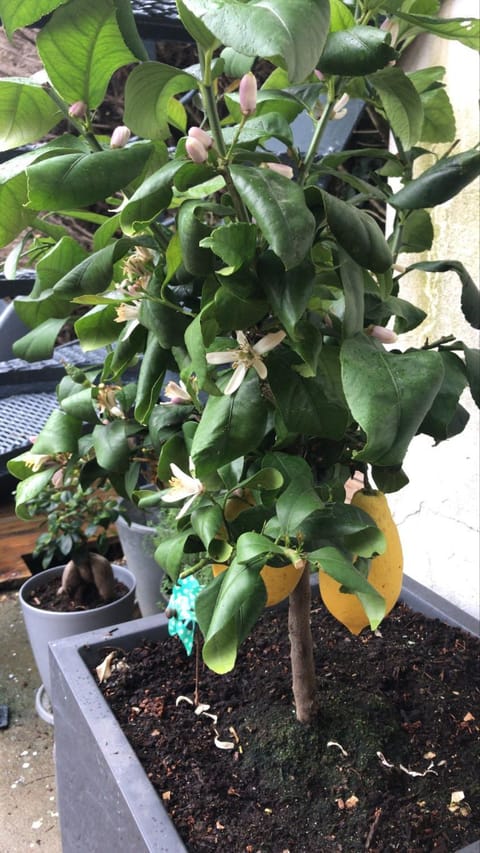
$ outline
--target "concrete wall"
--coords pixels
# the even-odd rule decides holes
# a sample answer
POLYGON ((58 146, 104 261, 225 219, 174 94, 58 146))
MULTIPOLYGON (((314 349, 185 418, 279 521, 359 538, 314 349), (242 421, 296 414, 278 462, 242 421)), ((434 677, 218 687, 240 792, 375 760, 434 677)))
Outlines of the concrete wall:
MULTIPOLYGON (((470 422, 462 434, 435 447, 430 437, 420 436, 414 440, 403 466, 411 481, 401 492, 389 497, 404 547, 406 573, 478 618, 480 609, 479 461, 480 452, 478 411, 468 391, 461 402, 470 413, 470 422)), ((479 58, 476 52, 455 42, 427 37, 420 38, 411 51, 405 64, 406 70, 434 65, 446 66, 447 73, 444 79, 455 112, 460 151, 475 146, 479 139, 479 58)), ((400 339, 401 348, 452 333, 469 346, 479 347, 479 333, 465 322, 459 306, 460 286, 458 276, 449 273, 436 275, 414 272, 402 279, 400 295, 429 311, 429 318, 416 330, 400 339)), ((462 262, 477 283, 479 278, 479 237, 480 233, 479 184, 478 180, 452 199, 432 212, 435 236, 432 250, 422 256, 407 255, 400 261, 406 264, 425 259, 456 259, 462 262)), ((442 5, 442 17, 464 17, 478 14, 477 4, 471 0, 449 0, 442 5)), ((438 146, 440 154, 449 146, 438 146)))

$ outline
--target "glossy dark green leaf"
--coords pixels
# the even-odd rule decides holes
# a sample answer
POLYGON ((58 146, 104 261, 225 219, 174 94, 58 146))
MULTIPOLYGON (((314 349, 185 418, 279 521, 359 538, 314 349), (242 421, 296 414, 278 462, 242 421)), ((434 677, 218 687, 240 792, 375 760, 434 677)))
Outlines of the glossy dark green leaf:
POLYGON ((472 16, 445 18, 419 14, 411 14, 406 12, 401 9, 395 9, 395 15, 399 18, 407 22, 424 31, 445 39, 452 39, 473 49, 478 50, 480 34, 480 21, 476 18, 472 16))
POLYGON ((181 346, 183 342, 185 332, 191 322, 191 318, 168 305, 160 301, 148 300, 142 300, 140 308, 139 317, 140 323, 153 333, 161 347, 167 350, 174 346, 181 346))
POLYGON ((254 224, 242 222, 234 222, 216 227, 208 237, 202 238, 201 247, 210 249, 233 271, 240 268, 243 264, 251 261, 255 255, 257 230, 254 224))
POLYGON ((267 426, 269 407, 261 391, 259 380, 254 370, 250 369, 240 387, 234 394, 229 396, 209 397, 193 441, 192 456, 198 477, 202 479, 227 463, 248 452, 255 450, 262 440, 267 426))
POLYGON ((232 549, 231 545, 223 538, 222 534, 225 530, 223 514, 220 507, 216 504, 199 507, 192 512, 191 517, 191 524, 193 529, 201 541, 204 549, 208 554, 211 559, 217 562, 225 562, 229 559, 232 549))
MULTIPOLYGON (((28 506, 29 502, 41 495, 46 486, 50 483, 53 474, 56 469, 52 467, 32 474, 17 484, 15 494, 15 511, 17 516, 22 519, 28 521, 31 517, 31 511, 28 506)), ((7 464, 8 469, 11 474, 17 478, 20 474, 20 469, 23 464, 22 458, 28 455, 23 453, 18 459, 10 460, 7 464)))
POLYGON ((97 425, 92 432, 93 444, 97 460, 99 465, 108 472, 123 473, 128 470, 130 458, 130 449, 124 420, 115 420, 106 425, 102 424, 97 425))
POLYGON ((133 235, 138 231, 142 231, 151 221, 168 207, 172 199, 174 178, 177 173, 188 164, 181 160, 171 160, 149 177, 145 179, 131 197, 123 209, 121 215, 121 227, 126 234, 133 235))
POLYGON ((381 104, 394 134, 400 141, 405 150, 410 150, 420 137, 424 121, 424 113, 421 99, 414 85, 402 69, 396 66, 391 66, 368 76, 368 81, 376 90, 380 98, 381 104))
POLYGON ((346 76, 358 76, 372 73, 378 69, 382 68, 397 57, 397 53, 390 45, 390 37, 387 33, 368 26, 357 25, 347 29, 330 32, 323 51, 317 64, 317 68, 324 73, 346 76))
POLYGON ((310 555, 310 559, 317 564, 324 571, 342 585, 356 593, 364 608, 369 620, 372 631, 376 629, 385 615, 385 602, 383 598, 368 582, 363 576, 342 553, 333 548, 327 546, 319 549, 310 555))
POLYGON ((434 234, 433 230, 433 226, 430 214, 426 210, 421 209, 411 211, 405 219, 401 233, 401 242, 400 251, 408 253, 419 253, 429 250, 432 246, 434 234))
POLYGON ((346 253, 364 269, 369 269, 375 272, 383 272, 391 266, 393 261, 390 249, 378 224, 370 214, 347 203, 325 191, 321 192, 328 224, 334 236, 346 253))
POLYGON ((444 260, 440 261, 424 261, 413 264, 408 267, 407 271, 415 269, 423 270, 429 272, 437 273, 453 271, 459 276, 462 285, 461 306, 464 316, 473 328, 480 329, 480 292, 478 288, 470 275, 463 265, 459 261, 451 260, 444 260))
POLYGON ((466 420, 459 417, 460 413, 458 408, 461 395, 467 384, 467 379, 463 362, 455 353, 440 350, 439 354, 443 362, 444 372, 443 382, 431 407, 418 431, 434 437, 436 444, 463 430, 469 416, 466 412, 466 420))
POLYGON ((347 401, 354 418, 366 433, 367 441, 364 449, 356 454, 357 459, 385 466, 400 465, 411 441, 431 406, 442 384, 444 373, 442 359, 436 351, 426 351, 388 352, 372 338, 364 335, 359 335, 343 342, 341 353, 343 385, 347 401))
POLYGON ((132 245, 132 241, 128 238, 120 238, 114 243, 88 256, 59 279, 54 286, 54 293, 63 297, 73 298, 81 294, 95 294, 106 290, 111 283, 115 264, 127 254, 128 250, 132 245))
POLYGON ((34 329, 16 340, 13 344, 12 349, 15 357, 24 359, 31 362, 38 361, 49 358, 51 355, 60 331, 65 323, 65 317, 61 318, 53 318, 46 320, 34 329))
POLYGON ((389 203, 394 207, 401 210, 428 208, 444 203, 456 195, 480 175, 480 150, 472 149, 460 154, 443 158, 426 170, 418 177, 407 184, 389 199, 389 203))
POLYGON ((154 334, 150 332, 142 361, 140 367, 137 384, 137 390, 134 416, 141 424, 146 424, 153 408, 159 398, 169 358, 169 352, 161 347, 154 334))
POLYGON ((232 178, 236 189, 274 252, 282 261, 286 269, 297 266, 309 251, 314 235, 315 220, 305 203, 304 195, 299 185, 267 169, 251 168, 235 165, 231 169, 232 178))
POLYGON ((398 491, 408 485, 409 479, 401 466, 382 466, 372 465, 372 477, 378 489, 386 494, 398 491))
POLYGON ((82 422, 76 417, 63 413, 59 409, 55 409, 49 416, 41 432, 35 442, 35 453, 42 454, 74 453, 77 449, 77 443, 82 431, 82 422))
POLYGON ((78 153, 67 154, 57 157, 52 157, 30 166, 27 170, 29 185, 29 203, 37 210, 47 210, 56 211, 78 206, 84 207, 103 199, 125 187, 138 176, 153 150, 151 144, 141 142, 122 149, 112 149, 88 154, 78 153))
POLYGON ((251 570, 234 560, 226 571, 200 592, 196 602, 196 614, 199 626, 204 638, 202 657, 208 667, 218 674, 223 674, 232 670, 235 664, 238 648, 242 641, 247 637, 263 610, 266 599, 266 589, 258 571, 251 570))
POLYGON ((259 280, 271 306, 274 314, 279 320, 289 336, 295 338, 295 327, 306 311, 313 289, 315 278, 315 270, 311 262, 307 259, 291 270, 285 270, 277 257, 273 253, 269 252, 263 254, 257 265, 259 280))

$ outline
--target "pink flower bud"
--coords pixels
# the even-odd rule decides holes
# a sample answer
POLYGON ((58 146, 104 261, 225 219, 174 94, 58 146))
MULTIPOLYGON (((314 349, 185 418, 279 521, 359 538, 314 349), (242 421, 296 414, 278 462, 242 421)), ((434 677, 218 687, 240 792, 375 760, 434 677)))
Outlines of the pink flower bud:
POLYGON ((367 328, 367 333, 381 342, 386 344, 393 343, 397 340, 397 336, 395 332, 382 326, 373 325, 367 328))
POLYGON ((111 136, 110 145, 111 148, 123 148, 126 144, 130 138, 131 132, 127 126, 121 125, 115 128, 111 136))
POLYGON ((87 106, 85 102, 81 101, 77 101, 72 104, 69 108, 68 113, 72 118, 82 119, 86 116, 87 110, 87 106))
POLYGON ((59 469, 54 472, 53 476, 51 481, 53 486, 58 489, 62 488, 64 484, 64 469, 59 469))
POLYGON ((213 146, 213 140, 209 133, 208 133, 199 127, 195 126, 190 128, 188 132, 188 136, 195 139, 201 143, 207 150, 213 146))
POLYGON ((257 97, 257 82, 253 72, 248 72, 241 78, 239 86, 239 94, 240 108, 243 115, 247 116, 255 114, 257 97))
POLYGON ((186 141, 185 146, 188 157, 195 163, 200 164, 205 162, 208 157, 208 152, 204 145, 196 138, 189 136, 186 141))
POLYGON ((278 163, 272 162, 265 162, 263 165, 267 168, 277 173, 282 175, 288 179, 293 179, 293 168, 285 164, 278 163))

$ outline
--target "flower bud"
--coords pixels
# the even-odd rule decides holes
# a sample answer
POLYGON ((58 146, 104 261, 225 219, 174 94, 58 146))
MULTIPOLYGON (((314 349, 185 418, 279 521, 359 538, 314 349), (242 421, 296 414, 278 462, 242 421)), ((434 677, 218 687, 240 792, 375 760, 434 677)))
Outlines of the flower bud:
POLYGON ((293 179, 293 168, 285 164, 273 162, 266 162, 262 165, 267 168, 289 179, 293 179))
POLYGON ((69 108, 68 113, 72 118, 81 119, 85 118, 87 111, 87 106, 85 102, 81 101, 77 101, 72 104, 69 108))
POLYGON ((213 146, 213 140, 209 133, 208 133, 199 127, 194 126, 189 129, 188 134, 189 137, 198 140, 207 150, 213 146))
POLYGON ((114 149, 119 148, 123 148, 129 140, 131 135, 131 132, 129 128, 123 125, 120 125, 115 128, 112 133, 110 143, 110 147, 114 149))
POLYGON ((243 115, 247 116, 255 114, 257 97, 257 82, 254 74, 250 71, 241 78, 239 86, 239 94, 240 108, 243 115))
POLYGON ((205 162, 208 157, 208 152, 204 145, 197 139, 191 136, 186 139, 185 147, 188 157, 195 163, 200 164, 205 162))
POLYGON ((333 108, 332 118, 337 120, 343 118, 347 112, 346 107, 348 103, 349 99, 349 94, 344 93, 336 103, 333 108))
POLYGON ((393 343, 397 340, 397 336, 395 332, 382 326, 372 325, 365 331, 370 335, 381 342, 386 344, 393 343))

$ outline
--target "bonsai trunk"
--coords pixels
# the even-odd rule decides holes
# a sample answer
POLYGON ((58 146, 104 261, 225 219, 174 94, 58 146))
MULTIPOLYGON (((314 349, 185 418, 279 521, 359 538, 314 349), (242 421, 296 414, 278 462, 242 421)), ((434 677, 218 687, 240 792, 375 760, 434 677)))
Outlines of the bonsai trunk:
POLYGON ((307 724, 311 722, 316 710, 316 680, 313 651, 313 645, 310 622, 311 591, 310 586, 310 572, 307 564, 304 569, 300 581, 290 596, 288 624, 291 653, 292 685, 297 718, 299 722, 307 724))

